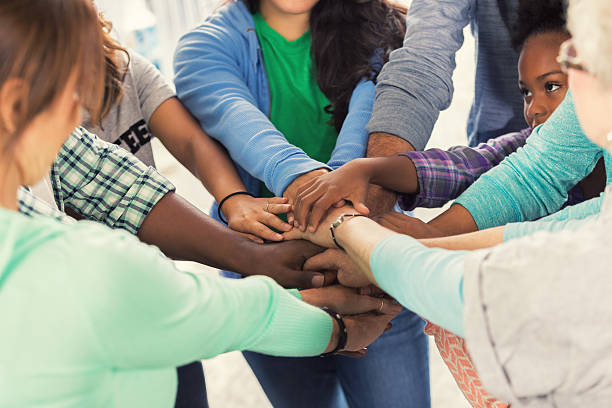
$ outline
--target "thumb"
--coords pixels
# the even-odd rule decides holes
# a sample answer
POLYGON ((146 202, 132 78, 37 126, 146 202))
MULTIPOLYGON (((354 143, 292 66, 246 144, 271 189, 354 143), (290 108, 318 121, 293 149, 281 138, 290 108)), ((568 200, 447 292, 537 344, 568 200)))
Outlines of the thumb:
POLYGON ((354 192, 349 198, 352 203, 355 210, 361 214, 365 215, 369 215, 370 211, 368 207, 365 204, 367 194, 367 190, 363 189, 364 190, 359 190, 354 192))
POLYGON ((308 259, 303 266, 304 270, 337 270, 339 267, 339 263, 337 260, 337 254, 332 250, 327 250, 323 252, 308 259))

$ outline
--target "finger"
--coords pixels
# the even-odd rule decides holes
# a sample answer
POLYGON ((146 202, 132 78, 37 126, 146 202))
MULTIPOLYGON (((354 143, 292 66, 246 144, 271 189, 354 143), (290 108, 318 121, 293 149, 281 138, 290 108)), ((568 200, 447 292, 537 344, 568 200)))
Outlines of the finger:
POLYGON ((264 243, 264 240, 261 238, 252 234, 241 232, 238 233, 246 237, 252 241, 257 243, 262 244, 264 243))
MULTIPOLYGON (((294 225, 295 218, 294 213, 293 211, 289 211, 287 214, 287 222, 292 225, 294 225)), ((292 205, 293 205, 293 203, 289 203, 292 205)))
POLYGON ((252 223, 252 227, 250 228, 250 232, 266 240, 278 242, 284 240, 284 236, 272 230, 265 225, 259 222, 255 222, 257 223, 252 223))
POLYGON ((291 287, 296 287, 302 289, 316 288, 320 288, 324 286, 325 277, 322 273, 299 270, 300 271, 293 271, 296 277, 295 281, 291 287))
POLYGON ((323 286, 328 286, 333 284, 337 282, 337 273, 336 271, 326 270, 328 271, 323 271, 324 277, 325 277, 323 286))
POLYGON ((267 213, 279 215, 279 214, 283 214, 287 213, 292 210, 292 205, 288 204, 274 204, 270 203, 267 207, 267 211, 264 211, 267 213))
POLYGON ((302 240, 306 238, 304 236, 305 234, 297 228, 294 227, 289 231, 283 233, 282 235, 284 240, 302 240))
POLYGON ((298 223, 302 230, 304 230, 307 223, 308 214, 310 211, 313 203, 323 194, 320 189, 317 189, 316 186, 313 186, 309 189, 304 191, 299 197, 296 203, 295 208, 296 219, 298 223))
POLYGON ((372 296, 376 296, 385 295, 385 292, 381 289, 374 285, 370 285, 363 287, 359 288, 359 294, 363 295, 372 296))
POLYGON ((258 221, 263 224, 281 231, 285 232, 290 231, 293 227, 274 214, 266 213, 261 213, 258 221))
POLYGON ((272 197, 270 198, 265 198, 265 201, 271 204, 287 204, 289 201, 287 197, 272 197))
POLYGON ((322 219, 326 214, 329 209, 341 198, 328 195, 323 195, 319 200, 315 202, 312 208, 308 223, 310 232, 314 232, 318 227, 322 219))
POLYGON ((330 249, 332 250, 326 250, 317 255, 309 258, 305 263, 303 268, 306 270, 337 270, 340 266, 338 257, 343 255, 342 254, 338 254, 337 250, 330 249))
POLYGON ((359 307, 355 310, 355 314, 358 314, 372 312, 389 315, 395 315, 402 311, 403 309, 401 305, 391 299, 368 296, 357 295, 361 297, 359 304, 359 307))

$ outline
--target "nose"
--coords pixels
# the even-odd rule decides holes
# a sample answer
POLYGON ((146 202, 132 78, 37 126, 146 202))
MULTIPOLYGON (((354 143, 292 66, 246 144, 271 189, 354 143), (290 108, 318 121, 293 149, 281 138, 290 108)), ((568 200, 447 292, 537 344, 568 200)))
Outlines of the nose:
POLYGON ((539 125, 545 122, 548 117, 550 113, 548 108, 546 104, 542 102, 539 98, 534 98, 528 108, 527 113, 528 121, 532 128, 534 128, 539 125))

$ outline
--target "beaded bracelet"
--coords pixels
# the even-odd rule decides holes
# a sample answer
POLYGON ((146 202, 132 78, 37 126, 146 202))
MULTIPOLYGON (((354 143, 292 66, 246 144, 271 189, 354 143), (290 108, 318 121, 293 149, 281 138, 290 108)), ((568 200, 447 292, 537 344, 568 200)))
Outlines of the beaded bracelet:
POLYGON ((340 249, 344 251, 346 250, 337 242, 334 230, 343 222, 344 222, 345 218, 354 217, 365 217, 365 215, 356 213, 352 213, 354 214, 343 214, 338 217, 329 227, 332 239, 335 245, 340 249))
POLYGON ((222 214, 221 209, 224 203, 229 199, 235 196, 240 195, 247 195, 253 197, 255 196, 250 193, 245 191, 239 191, 230 194, 226 196, 226 197, 222 199, 218 206, 217 212, 220 220, 227 225, 228 223, 224 218, 222 214))
POLYGON ((321 309, 329 314, 338 324, 340 330, 339 337, 336 347, 332 351, 325 353, 321 354, 320 357, 324 357, 335 354, 343 350, 346 346, 348 337, 348 333, 344 322, 340 314, 332 311, 326 307, 322 307, 321 309))

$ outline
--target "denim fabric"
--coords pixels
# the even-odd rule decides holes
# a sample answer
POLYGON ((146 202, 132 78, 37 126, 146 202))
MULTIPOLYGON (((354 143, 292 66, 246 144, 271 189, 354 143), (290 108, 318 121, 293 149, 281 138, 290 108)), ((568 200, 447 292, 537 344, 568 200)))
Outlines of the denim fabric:
POLYGON ((428 342, 423 332, 424 321, 408 310, 401 312, 392 322, 394 327, 384 334, 369 347, 367 355, 362 358, 353 358, 342 356, 299 358, 283 358, 267 356, 252 352, 242 352, 254 372, 273 406, 277 408, 347 408, 428 408, 430 404, 428 342))

